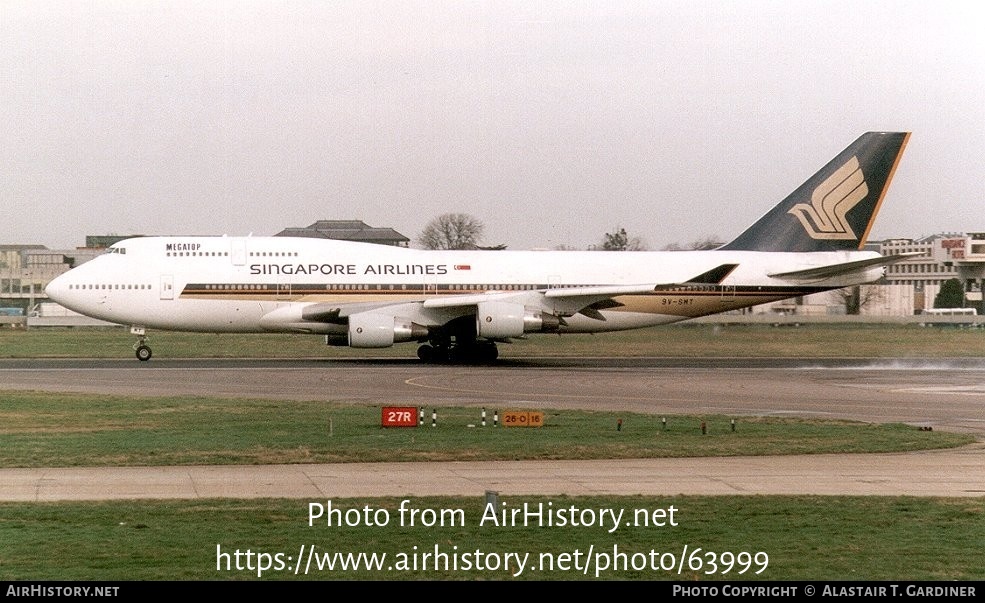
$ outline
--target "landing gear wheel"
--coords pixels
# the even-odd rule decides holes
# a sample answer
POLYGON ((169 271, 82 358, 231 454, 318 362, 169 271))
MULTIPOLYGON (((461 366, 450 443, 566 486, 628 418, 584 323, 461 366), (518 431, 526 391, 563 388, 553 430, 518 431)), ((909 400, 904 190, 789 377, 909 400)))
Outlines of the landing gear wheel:
POLYGON ((478 356, 480 362, 491 363, 496 361, 498 357, 498 348, 495 343, 490 343, 479 346, 479 352, 478 356))
POLYGON ((450 349, 444 346, 435 346, 432 348, 432 352, 431 363, 443 363, 449 361, 450 349))
POLYGON ((463 345, 457 345, 451 348, 449 359, 453 363, 474 365, 475 364, 487 364, 492 363, 498 358, 498 349, 494 343, 474 343, 463 345))
POLYGON ((138 325, 133 325, 130 329, 131 334, 135 335, 139 338, 133 346, 137 359, 142 362, 146 362, 151 358, 152 354, 151 348, 146 345, 147 338, 145 328, 138 325))
POLYGON ((419 359, 426 363, 441 363, 449 361, 449 348, 441 345, 434 345, 424 344, 419 347, 417 353, 419 359))

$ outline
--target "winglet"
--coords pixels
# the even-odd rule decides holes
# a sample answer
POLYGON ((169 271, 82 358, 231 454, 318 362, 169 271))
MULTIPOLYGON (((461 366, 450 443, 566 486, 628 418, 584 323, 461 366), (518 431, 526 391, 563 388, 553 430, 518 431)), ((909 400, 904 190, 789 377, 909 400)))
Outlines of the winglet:
POLYGON ((759 251, 815 251, 858 250, 863 248, 910 135, 908 132, 869 132, 860 137, 753 225, 721 249, 759 251))
POLYGON ((738 264, 723 264, 715 268, 686 281, 686 283, 699 284, 719 284, 738 267, 738 264))

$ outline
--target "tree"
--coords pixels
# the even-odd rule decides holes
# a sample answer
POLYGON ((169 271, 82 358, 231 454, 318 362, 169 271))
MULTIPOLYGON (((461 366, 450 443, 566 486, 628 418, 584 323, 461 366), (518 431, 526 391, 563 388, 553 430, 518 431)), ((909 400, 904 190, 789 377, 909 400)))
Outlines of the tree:
POLYGON ((601 250, 612 251, 637 251, 644 250, 647 248, 639 237, 630 237, 624 228, 618 228, 614 233, 605 233, 602 244, 600 246, 601 250))
POLYGON ((847 315, 859 315, 862 309, 877 303, 883 301, 884 297, 881 287, 877 286, 863 286, 857 285, 839 289, 832 291, 832 295, 843 304, 847 315))
POLYGON ((441 249, 448 250, 479 249, 478 243, 484 230, 483 222, 470 215, 461 213, 446 213, 431 220, 418 237, 419 243, 426 249, 436 250, 441 249))
POLYGON ((716 234, 690 243, 687 248, 691 250, 712 250, 722 246, 724 243, 716 234))
POLYGON ((934 308, 957 308, 964 307, 965 294, 963 285, 959 279, 954 278, 946 280, 942 283, 939 291, 934 300, 934 308))
POLYGON ((719 237, 712 235, 692 242, 686 245, 682 245, 678 243, 672 243, 665 246, 662 250, 669 251, 694 250, 711 250, 716 249, 724 244, 719 237))

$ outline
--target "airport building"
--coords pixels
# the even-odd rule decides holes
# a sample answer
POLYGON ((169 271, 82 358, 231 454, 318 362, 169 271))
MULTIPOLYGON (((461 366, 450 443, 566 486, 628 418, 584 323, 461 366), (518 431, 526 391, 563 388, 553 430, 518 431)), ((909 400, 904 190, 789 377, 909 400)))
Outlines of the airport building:
POLYGON ((966 306, 975 308, 982 314, 982 293, 985 283, 985 233, 969 233, 965 234, 942 234, 916 240, 906 239, 896 239, 883 242, 878 250, 886 256, 909 252, 922 252, 926 255, 887 267, 886 284, 912 285, 914 291, 915 309, 920 310, 934 308, 934 300, 943 282, 950 279, 957 279, 964 285, 966 306))
POLYGON ((51 280, 75 266, 83 263, 102 253, 104 249, 81 248, 73 250, 52 250, 42 245, 0 245, 0 307, 22 309, 21 315, 25 314, 39 301, 48 299, 44 294, 44 288, 51 280))
POLYGON ((985 287, 985 233, 944 233, 918 239, 899 238, 869 243, 865 249, 877 251, 883 255, 897 255, 907 253, 919 253, 924 254, 887 266, 885 278, 877 284, 829 292, 754 308, 756 312, 787 314, 857 314, 875 316, 903 316, 917 314, 934 308, 935 299, 945 281, 958 278, 965 290, 964 302, 966 307, 975 309, 977 314, 985 314, 982 292, 985 287))
POLYGON ((297 227, 287 228, 274 236, 284 236, 329 239, 379 244, 403 247, 409 247, 410 239, 389 227, 372 227, 359 220, 320 220, 306 227, 297 227))

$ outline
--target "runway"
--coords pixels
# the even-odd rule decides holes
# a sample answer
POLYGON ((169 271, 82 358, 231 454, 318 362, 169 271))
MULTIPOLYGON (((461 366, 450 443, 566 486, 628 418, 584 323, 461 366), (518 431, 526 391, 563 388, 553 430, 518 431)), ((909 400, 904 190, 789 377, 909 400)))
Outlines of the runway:
POLYGON ((985 359, 785 359, 587 358, 538 358, 500 362, 493 366, 427 365, 404 359, 354 360, 165 360, 140 363, 133 360, 0 360, 0 389, 85 392, 132 396, 183 395, 422 405, 604 409, 646 413, 827 417, 878 423, 899 422, 973 434, 985 439, 985 359))
MULTIPOLYGON (((879 423, 897 422, 973 434, 985 441, 985 362, 980 360, 888 359, 817 359, 533 358, 482 366, 428 365, 402 360, 154 360, 149 363, 117 360, 0 360, 0 389, 84 392, 130 396, 199 395, 385 404, 604 409, 646 413, 824 417, 879 423)), ((364 496, 480 495, 487 490, 521 494, 896 494, 920 496, 985 496, 985 446, 981 444, 959 450, 877 455, 820 455, 710 459, 665 459, 579 462, 401 463, 365 465, 303 465, 279 467, 63 468, 0 470, 0 500, 34 500, 277 496, 308 498, 364 496)))

